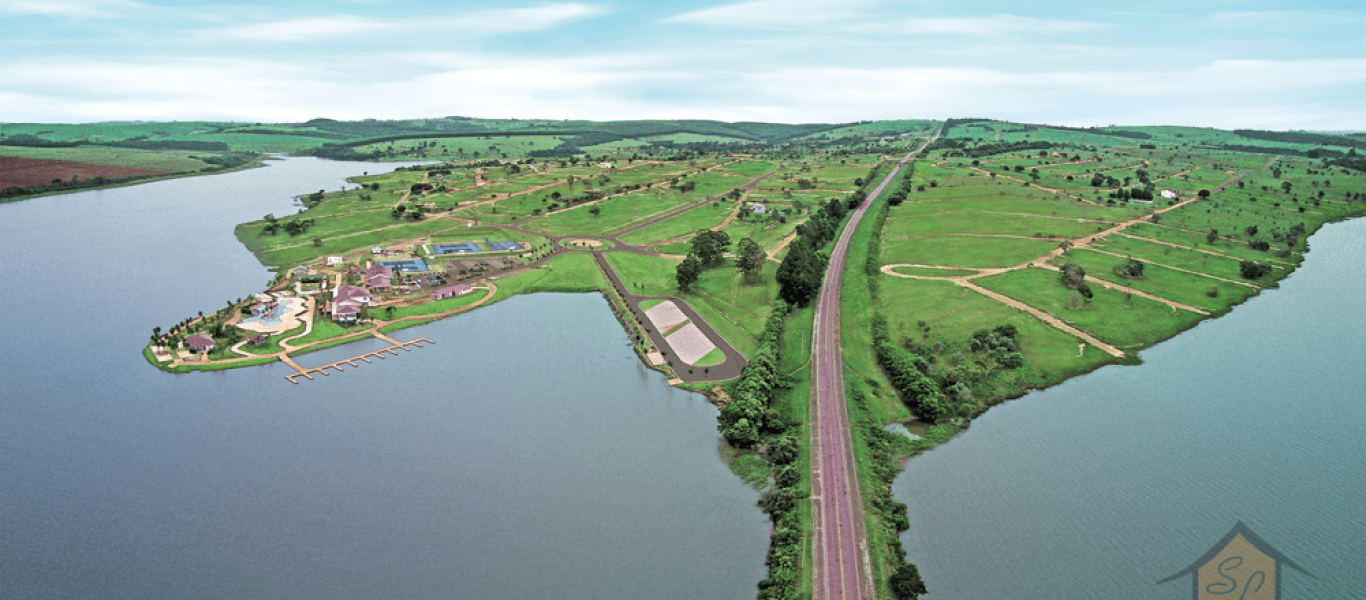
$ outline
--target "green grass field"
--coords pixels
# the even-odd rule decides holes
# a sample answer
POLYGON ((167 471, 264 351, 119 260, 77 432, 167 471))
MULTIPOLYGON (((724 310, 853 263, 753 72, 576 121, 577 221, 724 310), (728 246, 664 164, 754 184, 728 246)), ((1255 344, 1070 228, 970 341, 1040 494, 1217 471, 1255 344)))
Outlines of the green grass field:
POLYGON ((1094 296, 1083 308, 1068 307, 1068 297, 1071 290, 1060 284, 1057 272, 1041 269, 1024 269, 974 280, 979 286, 998 292, 1055 316, 1069 324, 1127 352, 1131 352, 1150 346, 1192 326, 1203 317, 1190 311, 1173 309, 1161 303, 1092 285, 1094 296))
POLYGON ((1070 262, 1080 265, 1089 277, 1105 280, 1163 298, 1217 313, 1228 309, 1257 292, 1252 288, 1153 265, 1146 266, 1143 279, 1131 280, 1114 274, 1113 267, 1126 259, 1083 250, 1074 250, 1067 251, 1064 256, 1054 260, 1055 265, 1070 262), (1211 289, 1217 290, 1217 297, 1210 297, 1206 292, 1211 289))
POLYGON ((606 199, 591 205, 599 209, 599 214, 594 215, 586 204, 547 215, 530 223, 527 227, 532 230, 557 235, 579 234, 588 235, 604 235, 659 217, 674 209, 704 200, 704 196, 693 194, 684 194, 673 191, 661 191, 649 190, 606 199))
POLYGON ((644 245, 694 233, 699 230, 712 228, 723 222, 737 208, 734 202, 708 203, 682 214, 643 228, 623 234, 620 238, 624 243, 635 245, 644 245))
POLYGON ((911 239, 889 239, 884 237, 881 259, 883 264, 904 264, 980 268, 1003 267, 1025 263, 1045 255, 1058 247, 1058 242, 1043 240, 1003 238, 953 237, 911 239))

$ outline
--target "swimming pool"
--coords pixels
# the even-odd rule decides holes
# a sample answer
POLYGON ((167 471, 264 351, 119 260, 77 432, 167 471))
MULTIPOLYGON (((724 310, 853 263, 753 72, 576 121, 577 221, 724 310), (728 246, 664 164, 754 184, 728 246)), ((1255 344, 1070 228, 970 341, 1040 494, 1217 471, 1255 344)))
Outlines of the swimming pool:
POLYGON ((305 301, 299 298, 285 298, 279 300, 274 307, 262 313, 243 318, 238 322, 237 326, 242 329, 265 333, 275 333, 293 328, 299 322, 293 317, 304 309, 305 301))

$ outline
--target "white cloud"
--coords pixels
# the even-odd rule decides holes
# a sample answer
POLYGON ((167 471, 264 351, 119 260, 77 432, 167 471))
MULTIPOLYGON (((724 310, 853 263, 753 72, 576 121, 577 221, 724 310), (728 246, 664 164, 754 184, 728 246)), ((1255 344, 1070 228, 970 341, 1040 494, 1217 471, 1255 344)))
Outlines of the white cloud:
POLYGON ((1122 123, 1235 127, 1366 129, 1366 59, 1285 61, 1218 61, 1173 71, 1054 71, 1029 73, 980 68, 916 67, 881 68, 805 67, 746 72, 700 68, 685 61, 662 67, 658 61, 608 55, 574 56, 549 59, 477 54, 415 53, 379 58, 387 62, 431 67, 414 75, 393 75, 383 81, 287 60, 187 59, 142 63, 82 60, 37 60, 0 64, 6 119, 19 121, 219 118, 252 121, 290 121, 322 116, 342 119, 419 117, 454 114, 489 117, 619 119, 646 118, 696 118, 798 122, 838 122, 864 119, 980 116, 1071 125, 1122 123), (422 92, 396 94, 397 88, 422 92))
POLYGON ((482 10, 454 16, 434 16, 387 19, 342 15, 301 18, 200 30, 197 34, 205 38, 219 38, 276 42, 292 42, 368 33, 412 31, 427 35, 438 29, 459 36, 475 36, 501 33, 543 30, 602 13, 601 9, 587 4, 552 4, 538 7, 482 10))
POLYGON ((758 0, 749 2, 720 6, 676 15, 662 20, 668 22, 759 28, 777 28, 808 25, 825 25, 857 18, 859 14, 858 9, 864 2, 819 0, 758 0))
POLYGON ((1078 33, 1098 30, 1110 27, 1104 23, 1023 17, 1014 15, 997 15, 990 17, 914 18, 893 20, 889 22, 857 26, 851 30, 875 32, 985 36, 1032 33, 1043 34, 1078 33))
POLYGON ((341 36, 400 28, 397 23, 376 19, 341 15, 343 16, 310 17, 213 29, 202 32, 206 37, 217 37, 256 41, 288 42, 341 36))
POLYGON ((128 11, 150 8, 147 4, 130 0, 0 0, 0 13, 78 18, 97 18, 118 16, 128 11))

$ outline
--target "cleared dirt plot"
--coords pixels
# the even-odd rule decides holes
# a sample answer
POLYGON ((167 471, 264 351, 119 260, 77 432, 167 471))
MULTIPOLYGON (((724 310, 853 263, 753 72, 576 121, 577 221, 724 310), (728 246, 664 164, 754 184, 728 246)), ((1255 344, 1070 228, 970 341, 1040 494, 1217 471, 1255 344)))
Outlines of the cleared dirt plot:
POLYGON ((658 331, 665 331, 671 328, 688 321, 688 317, 680 310, 674 302, 666 300, 646 310, 646 316, 658 331))
POLYGON ((1055 241, 1010 238, 952 237, 940 238, 894 239, 884 238, 881 259, 883 264, 908 264, 978 268, 1005 267, 1024 263, 1040 257, 1057 248, 1059 243, 1055 241))
POLYGON ((677 331, 667 336, 664 341, 673 349, 675 355, 682 361, 690 365, 694 364, 717 348, 694 323, 689 323, 677 331))
POLYGON ((1189 311, 1174 309, 1161 303, 1094 285, 1092 298, 1079 303, 1068 301, 1073 291, 1060 283, 1058 273, 1042 269, 1024 269, 973 280, 977 285, 1002 294, 1048 313, 1071 325, 1123 350, 1130 351, 1152 345, 1179 331, 1185 330, 1200 320, 1203 316, 1189 311))
POLYGON ((1068 262, 1075 263, 1084 269, 1087 277, 1104 280, 1173 301, 1215 312, 1222 312, 1257 292, 1254 288, 1153 265, 1146 266, 1142 279, 1130 279, 1114 274, 1114 267, 1127 259, 1074 248, 1052 262, 1057 266, 1068 262))
POLYGON ((884 239, 890 240, 922 236, 957 234, 1005 235, 1011 236, 1045 238, 1077 238, 1102 231, 1112 225, 1107 222, 1083 221, 1013 214, 979 213, 955 213, 912 217, 889 218, 884 229, 884 239))
POLYGON ((151 176, 169 174, 174 172, 142 168, 114 166, 66 161, 48 160, 6 156, 0 156, 0 189, 12 186, 24 187, 49 184, 58 179, 68 182, 74 177, 84 180, 102 177, 111 179, 115 178, 139 176, 151 176))

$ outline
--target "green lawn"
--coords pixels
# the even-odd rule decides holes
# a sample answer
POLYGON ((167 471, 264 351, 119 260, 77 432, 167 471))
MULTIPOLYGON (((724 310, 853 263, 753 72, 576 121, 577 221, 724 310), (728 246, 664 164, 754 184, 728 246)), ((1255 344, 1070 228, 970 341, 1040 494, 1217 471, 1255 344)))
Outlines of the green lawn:
POLYGON ((1074 375, 1088 371, 1099 365, 1114 361, 1113 357, 1088 345, 1082 355, 1078 356, 1080 340, 1040 321, 1027 313, 1009 307, 981 294, 948 282, 905 279, 883 276, 881 301, 894 339, 913 337, 922 343, 943 340, 947 345, 964 343, 976 330, 1007 324, 1015 325, 1020 332, 1021 352, 1027 357, 1023 369, 998 372, 994 386, 1003 394, 1017 394, 1026 389, 1047 387, 1074 375), (917 321, 925 321, 930 328, 929 335, 921 333, 917 321))
POLYGON ((374 310, 376 315, 386 320, 392 320, 406 317, 435 314, 471 305, 487 296, 489 291, 477 289, 466 295, 410 306, 396 307, 391 316, 384 308, 374 310))
POLYGON ((526 228, 555 235, 581 234, 586 235, 603 235, 664 214, 673 209, 703 200, 704 196, 697 194, 682 194, 674 191, 650 190, 610 198, 587 206, 583 205, 553 213, 531 222, 526 228), (597 207, 600 212, 596 216, 589 211, 590 207, 597 207))
POLYGON ((1091 286, 1094 296, 1081 310, 1068 307, 1068 297, 1071 290, 1060 284, 1058 274, 1050 270, 1038 269, 1025 269, 973 280, 979 285, 1025 303, 1052 315, 1127 352, 1132 352, 1155 344, 1193 326, 1203 317, 1189 311, 1173 309, 1160 303, 1098 286, 1091 286))
POLYGON ((1218 256, 1192 250, 1151 243, 1124 236, 1114 235, 1101 242, 1091 245, 1096 249, 1101 250, 1177 268, 1190 270, 1230 279, 1238 279, 1240 274, 1240 263, 1239 259, 1218 256))
POLYGON ((639 295, 675 295, 679 293, 675 275, 679 260, 648 256, 627 252, 617 252, 606 252, 604 255, 627 288, 628 292, 639 295))
MULTIPOLYGON (((1277 264, 1290 265, 1298 264, 1303 258, 1298 254, 1293 254, 1287 258, 1280 258, 1270 251, 1260 251, 1254 250, 1244 243, 1220 238, 1213 244, 1208 243, 1205 235, 1144 223, 1140 223, 1125 229, 1124 233, 1141 238, 1156 240, 1193 248, 1198 248, 1229 255, 1244 260, 1255 260, 1277 264)), ((1158 247, 1163 247, 1159 244, 1149 244, 1158 247)), ((1137 239, 1135 243, 1145 243, 1137 239)))
MULTIPOLYGON (((296 348, 305 344, 338 337, 355 334, 360 326, 345 327, 331 320, 330 316, 319 312, 315 317, 311 332, 306 336, 291 341, 290 345, 296 348)), ((357 334, 354 339, 361 339, 363 336, 357 334)))
POLYGON ((884 264, 910 264, 978 268, 1005 267, 1024 263, 1045 255, 1058 247, 1058 242, 1043 240, 1001 238, 950 237, 913 239, 889 239, 884 237, 881 259, 884 264))
POLYGON ((885 239, 894 239, 900 237, 966 233, 1052 238, 1078 238, 1099 232, 1114 225, 1108 222, 1083 221, 989 213, 957 213, 903 218, 889 218, 883 234, 885 239))
POLYGON ((553 292, 586 292, 607 289, 607 281, 595 263, 593 257, 586 253, 572 253, 558 256, 549 260, 539 268, 495 281, 498 291, 493 300, 498 301, 520 293, 553 292))
POLYGON ((702 229, 709 229, 719 224, 732 213, 736 205, 732 202, 707 203, 699 207, 655 224, 621 235, 620 239, 627 244, 640 245, 661 241, 683 235, 690 234, 702 229))
POLYGON ((1065 256, 1054 260, 1055 265, 1070 262, 1080 265, 1086 272, 1087 276, 1109 281, 1163 298, 1214 312, 1222 312, 1257 292, 1252 288, 1153 265, 1146 265, 1143 279, 1131 280, 1113 274, 1113 267, 1126 259, 1083 250, 1069 250, 1065 256), (1206 292, 1212 288, 1218 291, 1217 297, 1209 297, 1206 292))

